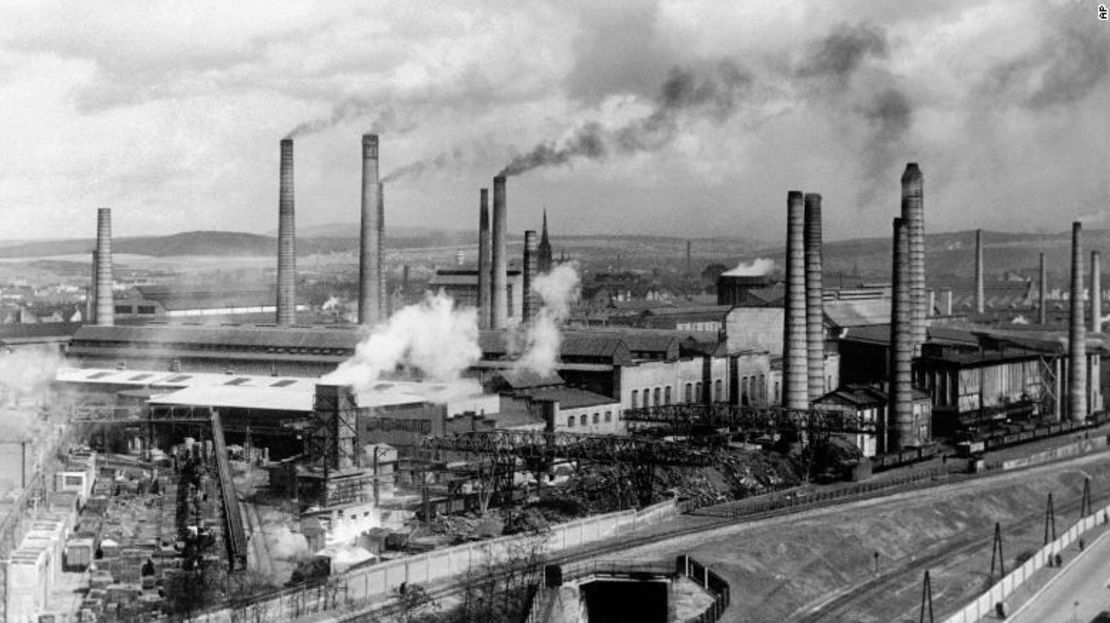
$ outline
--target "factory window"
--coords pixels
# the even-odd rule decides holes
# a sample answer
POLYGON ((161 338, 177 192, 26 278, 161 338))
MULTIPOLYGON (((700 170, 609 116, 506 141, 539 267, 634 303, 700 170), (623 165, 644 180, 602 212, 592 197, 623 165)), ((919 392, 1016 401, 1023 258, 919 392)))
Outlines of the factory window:
POLYGON ((740 399, 741 404, 745 404, 745 399, 750 398, 750 385, 749 387, 750 378, 746 376, 741 378, 740 391, 740 399))
POLYGON ((585 427, 588 423, 587 414, 582 414, 580 417, 580 425, 585 427))
POLYGON ((138 306, 138 314, 154 315, 156 310, 154 306, 138 306))
POLYGON ((690 383, 685 383, 685 402, 689 403, 693 401, 693 385, 690 383))
POLYGON ((699 402, 702 400, 702 383, 698 381, 695 385, 695 400, 699 402))
POLYGON ((765 376, 761 374, 759 377, 757 393, 757 397, 761 399, 765 398, 765 390, 766 386, 765 381, 765 376))
POLYGON ((664 390, 664 398, 665 404, 671 404, 672 401, 671 396, 671 386, 666 386, 664 390))
POLYGON ((575 425, 575 418, 573 415, 568 417, 568 419, 567 424, 568 428, 573 428, 575 425))
POLYGON ((124 314, 128 314, 133 313, 133 307, 125 305, 123 306, 117 305, 113 307, 115 313, 124 314))
POLYGON ((650 406, 650 389, 646 388, 643 391, 643 398, 642 405, 645 409, 650 406))
POLYGON ((612 415, 611 411, 606 411, 605 414, 604 421, 609 424, 612 420, 612 415))
POLYGON ((631 390, 631 398, 630 403, 633 408, 637 407, 639 394, 638 390, 631 390))
POLYGON ((593 415, 593 424, 597 425, 598 424, 600 423, 600 414, 596 411, 593 415))
POLYGON ((775 402, 779 402, 781 400, 780 391, 781 393, 780 382, 776 381, 774 385, 774 395, 773 397, 775 402))
POLYGON ((654 394, 653 398, 655 407, 661 405, 661 392, 659 386, 654 389, 654 394))

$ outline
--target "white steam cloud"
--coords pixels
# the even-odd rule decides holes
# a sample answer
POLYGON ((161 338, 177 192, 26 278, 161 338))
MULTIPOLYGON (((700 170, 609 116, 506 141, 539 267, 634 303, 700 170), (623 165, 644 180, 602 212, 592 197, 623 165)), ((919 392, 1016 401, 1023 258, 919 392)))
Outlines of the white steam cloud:
POLYGON ((404 307, 386 322, 375 326, 369 336, 357 345, 354 356, 320 380, 325 383, 352 385, 358 390, 364 390, 384 374, 388 374, 400 367, 407 367, 418 371, 424 379, 437 382, 451 382, 460 380, 464 371, 478 361, 482 355, 478 340, 477 310, 470 308, 455 309, 453 300, 444 293, 427 296, 421 303, 404 307))
POLYGON ((524 351, 512 367, 517 370, 528 370, 541 375, 548 375, 554 372, 562 337, 560 326, 568 318, 572 304, 579 296, 580 279, 576 266, 572 263, 558 265, 548 273, 537 277, 532 286, 532 290, 541 297, 541 306, 537 313, 525 329, 524 342, 524 351))
POLYGON ((734 268, 722 273, 723 276, 763 276, 769 274, 775 267, 775 263, 772 259, 758 258, 750 262, 741 262, 734 268))
POLYGON ((266 539, 270 554, 274 559, 283 560, 293 560, 305 557, 310 554, 306 537, 300 533, 295 533, 286 525, 279 525, 274 528, 267 530, 264 535, 266 539))

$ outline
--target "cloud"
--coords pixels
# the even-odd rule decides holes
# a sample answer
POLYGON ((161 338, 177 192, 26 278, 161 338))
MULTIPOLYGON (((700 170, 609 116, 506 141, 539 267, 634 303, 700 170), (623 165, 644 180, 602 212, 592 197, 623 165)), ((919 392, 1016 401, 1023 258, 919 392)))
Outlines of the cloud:
POLYGON ((629 232, 780 237, 777 211, 784 188, 802 187, 822 192, 828 204, 828 235, 888 234, 889 216, 897 211, 898 173, 906 161, 917 159, 925 170, 930 229, 1050 227, 1046 204, 1087 212, 1110 196, 1105 174, 1110 34, 1083 3, 998 0, 903 5, 847 2, 741 3, 719 0, 588 3, 442 2, 434 12, 390 2, 195 3, 168 5, 122 0, 111 5, 13 2, 0 25, 0 97, 5 103, 5 149, 0 155, 4 231, 16 237, 89 235, 96 206, 113 206, 120 234, 190 230, 199 219, 214 228, 269 231, 276 220, 276 141, 298 126, 316 133, 297 145, 297 186, 300 223, 357 222, 358 135, 371 129, 382 132, 382 169, 421 183, 399 185, 390 195, 398 226, 434 222, 453 228, 474 227, 472 212, 442 209, 513 160, 510 172, 535 171, 513 189, 513 218, 538 222, 542 204, 580 233, 618 226, 629 232))

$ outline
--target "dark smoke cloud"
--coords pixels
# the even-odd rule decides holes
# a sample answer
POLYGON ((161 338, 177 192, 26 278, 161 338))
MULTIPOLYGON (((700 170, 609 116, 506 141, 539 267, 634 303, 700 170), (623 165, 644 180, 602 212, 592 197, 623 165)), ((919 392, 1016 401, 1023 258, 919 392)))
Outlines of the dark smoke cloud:
POLYGON ((884 31, 867 24, 840 24, 827 36, 808 45, 806 54, 797 67, 796 74, 801 77, 830 77, 842 83, 846 81, 868 57, 886 58, 888 51, 887 39, 884 31))
POLYGON ((593 121, 586 123, 568 139, 561 142, 542 143, 513 159, 498 175, 513 176, 538 168, 561 165, 579 158, 601 160, 613 151, 625 154, 659 150, 673 142, 683 115, 710 119, 722 123, 735 113, 751 80, 750 73, 731 60, 722 60, 707 71, 673 68, 656 96, 654 109, 648 116, 616 129, 607 129, 593 121))
POLYGON ((1049 8, 1042 16, 1042 36, 1035 47, 1014 58, 1008 59, 996 65, 989 71, 975 94, 979 100, 991 102, 991 106, 1016 104, 1033 111, 1056 109, 1079 101, 1105 86, 1110 72, 1110 32, 1105 27, 1105 23, 1091 18, 1091 12, 1085 3, 1065 3, 1049 8))
POLYGON ((913 123, 913 106, 909 98, 901 91, 894 87, 889 87, 877 94, 860 112, 869 125, 871 131, 865 144, 862 156, 863 174, 864 179, 858 197, 860 207, 866 206, 874 199, 880 188, 887 186, 891 176, 890 169, 898 164, 900 155, 905 159, 905 137, 913 123))
POLYGON ((335 105, 328 116, 318 118, 306 121, 299 124, 287 133, 285 137, 291 139, 320 132, 342 123, 364 119, 370 117, 374 118, 365 131, 372 133, 385 133, 398 125, 398 118, 396 112, 390 107, 383 107, 380 102, 370 102, 363 100, 351 98, 343 101, 335 105))
POLYGON ((457 167, 486 165, 490 160, 504 158, 507 152, 507 148, 492 141, 490 137, 478 140, 470 141, 465 144, 452 146, 449 150, 440 153, 432 157, 418 160, 404 165, 389 172, 380 179, 381 183, 391 183, 403 178, 418 177, 430 172, 457 167))
POLYGON ((598 123, 592 121, 587 123, 570 138, 560 144, 546 143, 535 146, 527 153, 516 156, 499 174, 507 177, 517 175, 539 167, 560 165, 580 157, 596 160, 602 159, 607 155, 605 131, 598 123))

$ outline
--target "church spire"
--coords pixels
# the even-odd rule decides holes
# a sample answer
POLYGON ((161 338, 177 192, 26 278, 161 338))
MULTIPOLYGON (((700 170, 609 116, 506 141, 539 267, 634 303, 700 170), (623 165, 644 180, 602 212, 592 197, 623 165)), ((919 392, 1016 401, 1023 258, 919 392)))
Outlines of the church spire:
POLYGON ((543 209, 543 219, 541 236, 540 241, 537 247, 537 272, 541 274, 547 273, 551 270, 553 261, 552 249, 549 241, 546 208, 543 209))

